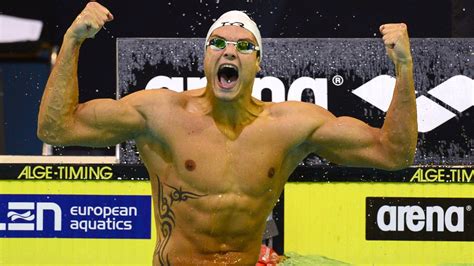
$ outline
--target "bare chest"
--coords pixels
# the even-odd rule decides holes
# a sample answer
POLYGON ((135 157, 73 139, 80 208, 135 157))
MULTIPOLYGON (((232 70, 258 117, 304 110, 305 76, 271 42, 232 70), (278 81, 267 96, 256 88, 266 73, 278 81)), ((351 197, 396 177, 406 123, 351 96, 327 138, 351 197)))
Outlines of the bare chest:
POLYGON ((162 145, 149 145, 141 150, 141 154, 149 168, 154 168, 162 181, 185 187, 191 187, 195 191, 206 194, 242 193, 251 196, 256 196, 268 191, 279 190, 288 174, 289 164, 298 162, 288 157, 294 141, 290 139, 278 125, 264 119, 258 119, 251 124, 245 127, 235 139, 229 139, 215 124, 213 120, 207 117, 195 116, 191 114, 168 120, 167 131, 161 130, 162 145))

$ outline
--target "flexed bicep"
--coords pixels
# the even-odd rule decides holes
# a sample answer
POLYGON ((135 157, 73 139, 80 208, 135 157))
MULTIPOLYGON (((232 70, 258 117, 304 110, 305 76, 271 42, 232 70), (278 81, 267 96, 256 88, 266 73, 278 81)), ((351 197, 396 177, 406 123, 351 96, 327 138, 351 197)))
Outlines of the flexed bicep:
POLYGON ((380 128, 374 128, 359 120, 348 117, 335 117, 331 115, 323 115, 309 140, 311 150, 335 163, 351 166, 370 167, 392 170, 406 168, 413 162, 417 143, 417 128, 416 101, 413 78, 413 66, 406 23, 397 23, 395 24, 385 24, 380 27, 387 53, 395 65, 396 75, 396 83, 390 106, 385 116, 384 125, 380 128))
POLYGON ((125 140, 130 139, 139 134, 145 129, 145 119, 138 110, 126 101, 120 101, 109 99, 98 99, 77 105, 69 119, 55 122, 43 123, 39 132, 39 137, 45 142, 50 144, 70 146, 75 145, 98 147, 103 146, 108 146, 119 143, 125 140))
POLYGON ((311 135, 310 140, 314 152, 332 162, 343 165, 361 167, 372 167, 384 169, 393 169, 397 168, 398 162, 391 156, 396 148, 391 145, 387 144, 386 137, 381 129, 372 127, 365 123, 357 119, 349 117, 333 117, 328 119, 311 135))
POLYGON ((48 144, 66 145, 105 146, 116 143, 132 136, 145 125, 137 110, 127 103, 127 99, 116 101, 108 99, 101 99, 79 104, 79 89, 77 72, 79 53, 82 42, 87 38, 93 37, 102 27, 105 23, 110 21, 114 18, 107 8, 95 2, 90 2, 78 16, 65 33, 62 45, 55 64, 51 72, 42 98, 38 115, 38 126, 37 133, 39 138, 48 144))
POLYGON ((69 145, 102 146, 106 146, 116 144, 128 139, 133 138, 143 132, 145 128, 145 119, 140 112, 129 103, 125 101, 120 101, 109 99, 97 99, 79 105, 75 111, 69 132, 65 133, 66 137, 62 140, 69 145))

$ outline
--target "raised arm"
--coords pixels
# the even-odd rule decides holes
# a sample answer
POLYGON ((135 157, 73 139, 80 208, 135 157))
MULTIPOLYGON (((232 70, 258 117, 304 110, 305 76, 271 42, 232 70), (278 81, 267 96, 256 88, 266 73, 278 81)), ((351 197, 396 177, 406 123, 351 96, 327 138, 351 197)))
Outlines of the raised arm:
POLYGON ((103 6, 95 2, 89 2, 83 11, 77 17, 65 34, 58 58, 48 80, 41 102, 38 120, 38 137, 45 142, 50 144, 63 145, 106 146, 115 144, 139 134, 145 127, 144 119, 134 106, 134 96, 127 97, 119 101, 108 99, 99 99, 80 104, 78 102, 78 85, 77 70, 80 47, 86 38, 92 38, 103 26, 107 22, 113 19, 112 14, 103 6))
POLYGON ((396 74, 396 83, 393 97, 382 128, 373 128, 362 122, 353 118, 345 117, 336 118, 329 114, 324 114, 320 124, 311 136, 309 141, 314 151, 333 162, 350 166, 373 167, 391 170, 405 168, 413 163, 417 140, 417 126, 416 103, 413 78, 413 67, 408 34, 406 24, 383 24, 380 29, 387 52, 395 66, 396 74))

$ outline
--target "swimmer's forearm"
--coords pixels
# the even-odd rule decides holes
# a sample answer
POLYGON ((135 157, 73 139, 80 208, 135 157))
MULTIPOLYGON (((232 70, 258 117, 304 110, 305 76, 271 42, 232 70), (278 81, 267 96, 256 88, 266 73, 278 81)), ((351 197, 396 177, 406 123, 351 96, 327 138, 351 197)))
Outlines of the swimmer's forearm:
POLYGON ((401 167, 408 167, 413 163, 417 141, 417 120, 416 101, 413 77, 413 64, 411 59, 404 62, 399 62, 395 65, 396 71, 396 84, 392 100, 390 106, 386 115, 384 124, 382 128, 382 140, 392 155, 395 163, 401 167))
POLYGON ((67 133, 67 130, 72 128, 74 110, 75 110, 78 104, 78 87, 77 70, 79 54, 81 43, 66 33, 56 62, 52 70, 45 88, 40 107, 38 122, 38 134, 39 138, 48 143, 55 144, 61 142, 61 138, 67 133))
POLYGON ((51 73, 47 83, 40 107, 38 122, 38 137, 44 141, 51 144, 68 144, 75 133, 77 136, 77 128, 75 124, 75 115, 78 105, 78 90, 77 69, 80 47, 83 41, 88 38, 93 38, 106 22, 113 20, 113 16, 108 9, 96 2, 91 1, 86 6, 82 12, 78 15, 67 31, 64 37, 62 46, 55 65, 51 73))

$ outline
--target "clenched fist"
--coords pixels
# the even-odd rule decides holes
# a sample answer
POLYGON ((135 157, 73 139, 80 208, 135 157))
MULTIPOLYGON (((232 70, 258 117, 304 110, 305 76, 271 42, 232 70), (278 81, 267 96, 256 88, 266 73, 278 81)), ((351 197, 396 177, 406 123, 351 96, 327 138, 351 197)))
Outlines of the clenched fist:
POLYGON ((106 22, 113 20, 113 16, 108 9, 96 2, 89 2, 84 9, 76 18, 72 24, 67 31, 66 36, 73 39, 79 43, 81 43, 87 38, 93 38, 98 31, 103 27, 106 22))
POLYGON ((402 23, 397 23, 395 24, 387 24, 381 25, 379 29, 382 35, 383 39, 388 55, 394 64, 397 65, 400 63, 411 63, 412 61, 409 39, 406 24, 402 23))

